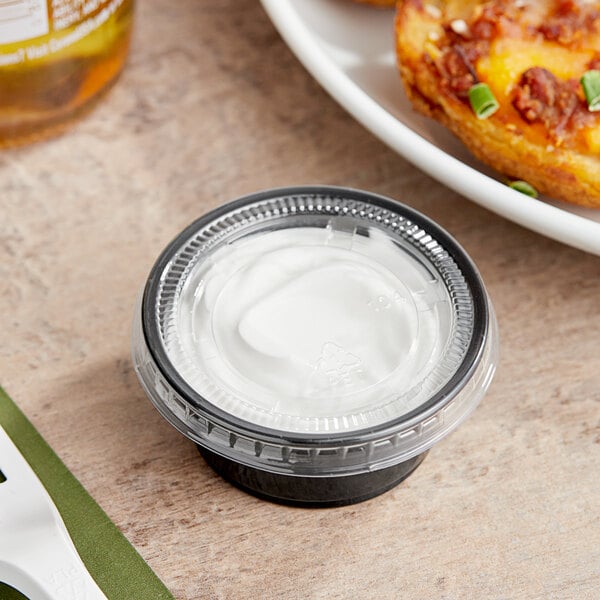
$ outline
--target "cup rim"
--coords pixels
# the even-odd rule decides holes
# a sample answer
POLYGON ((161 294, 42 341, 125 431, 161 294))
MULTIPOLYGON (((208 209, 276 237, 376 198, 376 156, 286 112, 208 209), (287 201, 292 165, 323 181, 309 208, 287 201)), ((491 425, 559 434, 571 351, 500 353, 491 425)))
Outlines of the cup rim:
POLYGON ((416 210, 395 200, 371 192, 336 186, 305 186, 270 189, 244 196, 214 209, 194 221, 174 238, 161 253, 151 269, 142 297, 141 320, 143 337, 150 355, 166 380, 177 394, 212 421, 237 434, 260 442, 319 447, 327 445, 350 446, 376 440, 425 421, 449 404, 467 385, 480 364, 489 335, 490 309, 486 290, 476 267, 466 252, 450 234, 436 223, 416 210), (290 196, 331 197, 357 201, 379 207, 408 220, 432 236, 450 256, 459 269, 471 292, 473 307, 473 329, 471 339, 462 361, 448 381, 426 401, 403 415, 373 426, 349 431, 308 433, 276 429, 245 420, 214 405, 186 382, 172 363, 162 342, 156 315, 162 274, 179 250, 199 231, 226 214, 262 201, 290 196))

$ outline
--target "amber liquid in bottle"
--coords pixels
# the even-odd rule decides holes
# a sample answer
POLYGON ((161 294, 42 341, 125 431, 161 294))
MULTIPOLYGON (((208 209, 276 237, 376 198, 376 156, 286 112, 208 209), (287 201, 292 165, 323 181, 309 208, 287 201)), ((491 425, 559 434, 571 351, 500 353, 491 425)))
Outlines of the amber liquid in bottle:
POLYGON ((115 80, 121 71, 128 53, 133 13, 134 0, 0 0, 0 147, 32 141, 61 131, 65 125, 89 108, 115 80))

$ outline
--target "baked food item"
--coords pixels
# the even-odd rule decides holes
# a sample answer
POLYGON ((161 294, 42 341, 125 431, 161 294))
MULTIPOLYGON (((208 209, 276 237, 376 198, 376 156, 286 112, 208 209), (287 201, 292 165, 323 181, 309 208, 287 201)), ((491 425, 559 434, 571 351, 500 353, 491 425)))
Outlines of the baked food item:
POLYGON ((400 72, 408 95, 417 110, 436 119, 453 131, 479 159, 511 178, 525 180, 541 192, 573 203, 600 208, 600 107, 589 106, 596 85, 600 86, 600 1, 578 0, 448 0, 399 0, 396 21, 396 39, 400 72), (497 103, 497 110, 492 106, 484 118, 478 118, 469 93, 491 92, 497 103), (589 99, 580 80, 585 73, 589 99))

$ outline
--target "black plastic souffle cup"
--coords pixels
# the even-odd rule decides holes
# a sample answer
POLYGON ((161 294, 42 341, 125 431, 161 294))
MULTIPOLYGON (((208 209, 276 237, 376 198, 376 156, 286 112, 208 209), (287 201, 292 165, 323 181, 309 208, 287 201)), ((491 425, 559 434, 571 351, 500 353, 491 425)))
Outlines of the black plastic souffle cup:
MULTIPOLYGON (((424 215, 396 201, 368 192, 337 187, 306 186, 262 191, 223 205, 192 223, 169 244, 154 264, 134 315, 132 353, 136 373, 149 399, 175 428, 196 443, 206 462, 229 482, 259 497, 287 504, 316 507, 339 506, 367 500, 394 487, 417 468, 433 445, 451 432, 474 410, 489 386, 497 364, 498 342, 496 319, 481 278, 468 255, 448 233, 424 215), (361 240, 375 236, 389 241, 390 251, 411 271, 435 286, 436 302, 419 310, 442 310, 450 316, 436 364, 407 390, 401 385, 379 405, 367 408, 364 427, 334 426, 349 420, 327 416, 321 425, 317 418, 274 414, 248 419, 246 409, 237 411, 237 399, 228 392, 226 410, 211 399, 214 382, 199 384, 207 375, 200 371, 197 377, 184 376, 172 357, 182 355, 178 335, 182 294, 196 270, 218 258, 219 249, 237 246, 254 236, 296 228, 312 228, 361 240)), ((408 305, 413 305, 428 292, 403 279, 402 269, 396 275, 408 305)))

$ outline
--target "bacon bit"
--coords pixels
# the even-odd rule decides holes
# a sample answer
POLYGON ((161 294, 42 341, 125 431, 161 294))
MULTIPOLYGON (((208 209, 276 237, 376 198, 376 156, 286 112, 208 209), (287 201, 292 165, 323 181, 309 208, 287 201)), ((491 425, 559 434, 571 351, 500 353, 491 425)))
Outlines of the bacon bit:
POLYGON ((476 73, 473 66, 473 57, 469 56, 468 49, 460 45, 456 45, 446 49, 440 61, 437 62, 438 70, 448 83, 450 90, 460 98, 468 98, 468 91, 478 80, 476 73))
POLYGON ((472 28, 473 35, 481 39, 492 40, 498 33, 498 18, 491 18, 486 14, 481 14, 483 15, 473 23, 472 28))
POLYGON ((600 29, 600 11, 593 6, 582 5, 581 3, 574 0, 559 0, 554 11, 539 28, 538 30, 546 39, 557 42, 564 45, 571 45, 578 41, 584 36, 600 29))
POLYGON ((588 64, 588 70, 600 70, 600 54, 597 54, 588 64))
POLYGON ((513 105, 524 120, 530 123, 540 122, 560 141, 560 133, 570 122, 573 127, 585 118, 579 114, 582 103, 577 94, 577 80, 571 80, 564 82, 557 79, 553 73, 541 67, 534 67, 525 71, 521 77, 515 90, 513 101, 513 105))
POLYGON ((515 3, 508 3, 500 1, 493 1, 487 3, 481 7, 478 15, 471 25, 471 30, 473 37, 479 39, 490 40, 496 37, 501 33, 509 33, 517 26, 516 19, 519 9, 515 3))
POLYGON ((555 14, 561 16, 568 16, 581 10, 583 4, 592 4, 592 2, 587 2, 584 0, 555 0, 556 4, 556 7, 554 11, 555 14))

